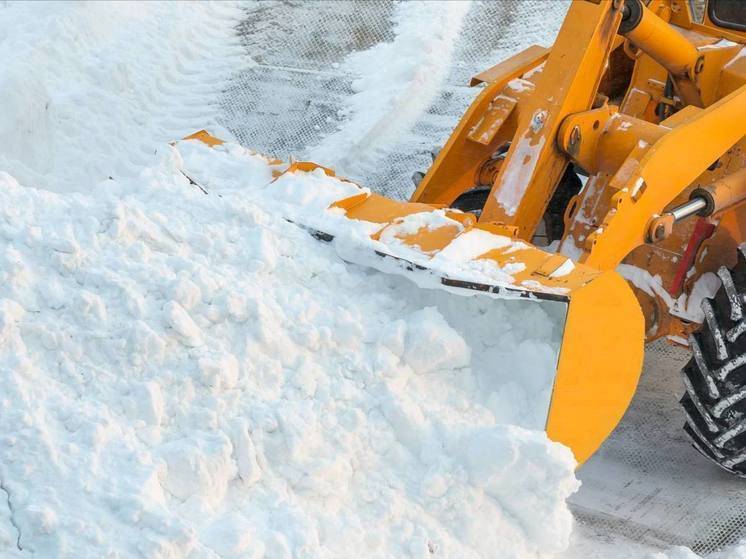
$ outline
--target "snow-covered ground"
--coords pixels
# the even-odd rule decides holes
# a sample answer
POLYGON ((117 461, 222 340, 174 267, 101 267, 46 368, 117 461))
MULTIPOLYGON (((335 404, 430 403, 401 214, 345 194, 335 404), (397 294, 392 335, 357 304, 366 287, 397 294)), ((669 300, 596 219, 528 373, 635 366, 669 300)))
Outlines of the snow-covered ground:
MULTIPOLYGON (((558 313, 534 303, 455 296, 342 262, 333 246, 322 244, 282 217, 348 191, 349 185, 318 172, 287 174, 274 181, 269 161, 234 143, 212 149, 197 142, 168 143, 200 128, 240 139, 245 129, 222 130, 232 115, 226 98, 237 95, 236 75, 275 72, 279 65, 251 59, 251 40, 241 30, 261 28, 263 9, 309 10, 284 3, 55 3, 0 3, 0 452, 0 557, 500 557, 586 556, 597 543, 577 534, 567 500, 578 488, 572 455, 541 432, 540 401, 559 338, 558 313)), ((442 83, 463 72, 465 46, 454 45, 459 33, 472 29, 489 3, 387 4, 380 37, 358 36, 357 54, 334 63, 352 85, 335 90, 339 110, 318 112, 325 122, 303 153, 327 154, 351 174, 375 174, 399 146, 423 146, 428 128, 444 134, 451 117, 429 113, 446 98, 459 107, 471 93, 442 83)), ((616 544, 605 547, 606 556, 650 556, 644 545, 616 544)), ((322 88, 347 80, 302 67, 322 88)), ((329 3, 313 10, 340 12, 343 25, 355 5, 329 3)), ((683 549, 664 552, 668 559, 689 559, 694 554, 683 549)), ((744 557, 744 548, 728 551, 728 557, 744 557)), ((286 47, 275 44, 267 52, 281 54, 286 47)), ((278 114, 264 117, 277 128, 278 114)))

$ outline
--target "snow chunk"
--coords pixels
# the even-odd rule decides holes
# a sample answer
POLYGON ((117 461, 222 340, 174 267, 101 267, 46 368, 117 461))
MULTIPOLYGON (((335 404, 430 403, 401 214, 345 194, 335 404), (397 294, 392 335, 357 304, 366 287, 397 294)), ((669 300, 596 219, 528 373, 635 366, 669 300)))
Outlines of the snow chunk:
POLYGON ((494 249, 500 249, 511 246, 512 241, 509 237, 499 236, 480 229, 472 229, 459 236, 435 256, 434 261, 440 261, 456 263, 463 263, 476 258, 494 249))
POLYGON ((198 364, 201 374, 200 380, 205 386, 217 389, 230 389, 235 387, 239 377, 239 364, 235 356, 231 354, 226 354, 215 357, 204 357, 199 359, 198 364))
POLYGON ((567 258, 557 269, 550 274, 550 278, 556 278, 563 277, 571 273, 575 269, 575 265, 573 261, 567 258))
POLYGON ((159 453, 165 462, 166 470, 162 483, 165 489, 175 497, 184 500, 194 496, 199 496, 212 506, 222 500, 227 490, 229 481, 234 478, 237 472, 235 463, 231 458, 232 448, 229 439, 222 433, 198 433, 192 436, 162 445, 159 453))
POLYGON ((542 538, 545 545, 558 552, 568 545, 567 536, 571 528, 572 520, 563 514, 558 514, 558 505, 577 490, 580 484, 577 480, 569 480, 554 476, 552 469, 542 469, 526 468, 520 457, 529 454, 539 462, 556 464, 558 472, 573 464, 574 460, 568 448, 555 444, 547 445, 546 435, 510 426, 500 427, 475 432, 466 441, 466 462, 470 478, 478 487, 482 487, 488 496, 498 501, 510 514, 519 519, 523 527, 534 537, 542 538), (559 484, 561 490, 554 489, 559 484), (541 530, 535 530, 540 524, 541 530))
POLYGON ((424 374, 437 370, 466 368, 470 362, 470 350, 463 339, 455 330, 451 328, 440 313, 431 306, 413 314, 408 321, 403 360, 418 374, 424 374))
POLYGON ((202 344, 202 334, 200 329, 187 312, 180 304, 175 301, 170 301, 164 307, 165 320, 169 326, 181 336, 181 340, 185 345, 192 346, 198 346, 202 344))

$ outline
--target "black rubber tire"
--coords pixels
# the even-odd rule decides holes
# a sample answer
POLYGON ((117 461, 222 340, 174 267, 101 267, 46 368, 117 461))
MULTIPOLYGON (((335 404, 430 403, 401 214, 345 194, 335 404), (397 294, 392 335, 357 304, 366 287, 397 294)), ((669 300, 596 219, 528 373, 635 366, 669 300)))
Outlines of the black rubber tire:
POLYGON ((746 478, 746 255, 741 248, 736 265, 732 270, 722 266, 718 273, 723 284, 713 298, 705 299, 702 304, 705 320, 701 328, 689 338, 693 356, 681 372, 686 391, 680 401, 685 413, 686 420, 684 428, 698 451, 727 471, 746 478))
POLYGON ((462 193, 462 194, 457 197, 451 205, 452 208, 460 210, 467 213, 472 213, 478 217, 479 217, 486 202, 491 189, 490 187, 477 187, 462 193))
POLYGON ((550 201, 544 216, 546 227, 546 231, 547 237, 550 242, 561 239, 564 234, 564 222, 565 212, 570 200, 578 194, 583 186, 580 178, 574 170, 572 165, 569 165, 566 170, 561 180, 550 201))
MULTIPOLYGON (((582 182, 570 164, 566 170, 548 206, 544 216, 547 237, 549 242, 562 238, 564 231, 564 218, 565 210, 570 201, 582 189, 582 182)), ((477 187, 463 193, 452 202, 451 207, 466 212, 472 213, 478 217, 481 213, 491 189, 490 187, 477 187)))

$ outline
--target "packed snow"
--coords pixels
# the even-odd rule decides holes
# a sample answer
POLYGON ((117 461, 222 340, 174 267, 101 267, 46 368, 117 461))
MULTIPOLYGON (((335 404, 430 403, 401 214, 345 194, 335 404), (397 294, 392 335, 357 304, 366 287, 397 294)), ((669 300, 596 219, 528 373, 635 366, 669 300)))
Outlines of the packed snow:
MULTIPOLYGON (((321 243, 288 219, 315 207, 331 224, 339 217, 324 208, 351 186, 320 171, 273 176, 273 162, 233 143, 211 148, 196 141, 169 142, 207 125, 217 135, 218 97, 231 73, 245 63, 233 30, 242 14, 235 3, 116 3, 0 3, 0 138, 0 450, 0 555, 4 557, 249 557, 253 558, 390 557, 551 557, 568 549, 574 522, 565 500, 579 487, 570 450, 548 440, 543 430, 560 340, 564 306, 463 296, 419 287, 404 277, 377 273, 341 260, 345 246, 321 243)), ((400 5, 400 26, 423 33, 411 43, 383 47, 357 60, 380 72, 400 49, 410 49, 410 71, 426 51, 431 68, 442 63, 468 5, 400 5)), ((503 243, 474 233, 467 253, 503 243)), ((429 85, 402 67, 410 89, 429 85)), ((357 108, 363 97, 351 100, 350 118, 365 117, 357 108)), ((688 550, 671 550, 665 558, 693 558, 688 550)), ((389 92, 394 105, 408 94, 389 92)), ((459 262, 458 253, 440 257, 459 262)))
POLYGON ((656 296, 666 304, 672 314, 695 323, 702 323, 704 319, 702 304, 705 298, 713 298, 721 286, 721 282, 717 275, 710 272, 703 274, 693 285, 690 293, 682 293, 677 299, 671 295, 663 284, 660 276, 654 276, 648 271, 629 264, 620 264, 617 268, 618 272, 634 286, 652 296, 656 296))

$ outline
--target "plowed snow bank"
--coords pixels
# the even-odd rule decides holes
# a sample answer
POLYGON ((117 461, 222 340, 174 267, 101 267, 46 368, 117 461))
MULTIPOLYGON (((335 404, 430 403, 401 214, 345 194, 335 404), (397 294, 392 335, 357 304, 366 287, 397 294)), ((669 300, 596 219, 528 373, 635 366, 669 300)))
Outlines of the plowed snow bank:
POLYGON ((238 66, 232 6, 122 3, 104 6, 64 4, 2 6, 1 134, 5 146, 0 157, 0 414, 0 549, 3 555, 195 557, 295 557, 404 556, 515 557, 564 549, 573 523, 563 500, 576 488, 571 455, 539 432, 543 416, 532 410, 538 396, 546 400, 559 335, 538 305, 515 303, 503 306, 418 290, 408 282, 343 265, 333 251, 277 215, 288 206, 275 198, 343 189, 345 185, 318 175, 290 176, 270 188, 268 163, 237 147, 211 151, 198 144, 180 144, 184 157, 164 143, 211 122, 222 80, 238 66), (188 182, 184 169, 211 192, 208 196, 188 182))
POLYGON ((470 7, 470 1, 453 2, 401 2, 395 6, 393 18, 395 38, 391 42, 379 43, 367 50, 352 53, 343 64, 344 70, 358 77, 352 84, 354 94, 348 97, 343 112, 345 119, 339 130, 327 137, 317 146, 310 149, 310 157, 315 160, 324 161, 346 174, 354 176, 371 163, 377 150, 391 146, 401 132, 408 130, 431 105, 450 69, 450 59, 464 19, 470 7))
MULTIPOLYGON (((137 179, 102 183, 93 194, 60 195, 21 186, 7 174, 0 182, 0 286, 2 482, 9 496, 12 524, 3 526, 4 546, 28 551, 57 556, 105 555, 110 552, 151 556, 349 557, 352 549, 361 556, 523 557, 538 552, 559 551, 566 546, 573 522, 563 500, 577 487, 570 451, 519 425, 537 425, 531 412, 534 392, 547 389, 542 367, 556 358, 551 347, 558 335, 539 304, 457 297, 342 264, 331 249, 271 212, 283 183, 267 184, 271 177, 267 162, 235 146, 215 151, 184 143, 160 151, 158 160, 137 179), (207 179, 208 196, 189 183, 180 170, 207 179)), ((315 174, 284 179, 309 190, 341 187, 339 182, 315 174)))

